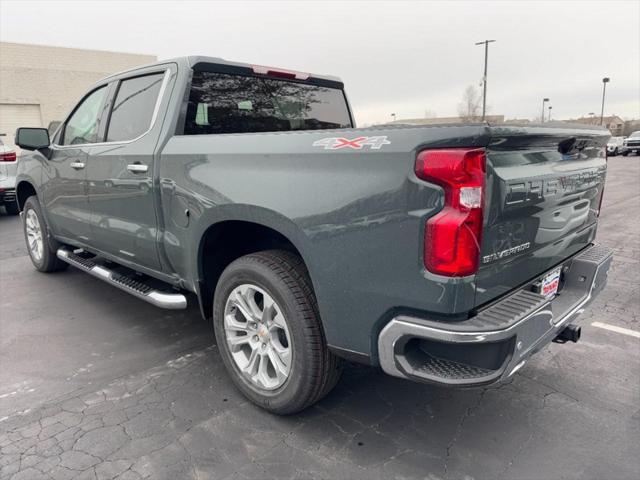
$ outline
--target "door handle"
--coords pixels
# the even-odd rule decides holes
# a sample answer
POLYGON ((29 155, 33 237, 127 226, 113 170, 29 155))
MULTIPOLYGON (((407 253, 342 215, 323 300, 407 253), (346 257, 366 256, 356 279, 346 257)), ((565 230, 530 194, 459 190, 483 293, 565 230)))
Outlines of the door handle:
POLYGON ((72 162, 71 164, 70 162, 70 167, 77 170, 84 169, 85 167, 85 163, 81 162, 72 162))
POLYGON ((135 163, 136 164, 131 164, 127 165, 127 170, 133 173, 144 173, 148 171, 148 167, 147 165, 135 163))

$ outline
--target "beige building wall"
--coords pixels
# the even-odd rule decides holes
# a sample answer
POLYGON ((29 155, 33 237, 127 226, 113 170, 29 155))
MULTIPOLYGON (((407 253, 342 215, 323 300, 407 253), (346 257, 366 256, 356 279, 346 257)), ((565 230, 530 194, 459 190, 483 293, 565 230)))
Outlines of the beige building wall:
POLYGON ((2 137, 5 143, 13 143, 14 126, 18 121, 34 123, 39 115, 39 125, 20 125, 23 126, 48 126, 49 122, 63 119, 80 98, 94 82, 113 73, 156 61, 156 56, 152 55, 135 54, 0 42, 0 133, 5 133, 7 137, 2 137))

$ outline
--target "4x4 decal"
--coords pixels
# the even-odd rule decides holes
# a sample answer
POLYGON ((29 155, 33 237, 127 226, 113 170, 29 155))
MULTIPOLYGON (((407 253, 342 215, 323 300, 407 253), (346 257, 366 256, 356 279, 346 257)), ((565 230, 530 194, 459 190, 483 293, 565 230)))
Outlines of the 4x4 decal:
POLYGON ((331 137, 318 140, 313 143, 313 147, 322 147, 326 150, 334 150, 346 148, 361 150, 366 146, 368 146, 372 149, 380 149, 383 145, 392 144, 387 138, 387 136, 376 136, 366 137, 364 136, 350 139, 339 137, 331 137))

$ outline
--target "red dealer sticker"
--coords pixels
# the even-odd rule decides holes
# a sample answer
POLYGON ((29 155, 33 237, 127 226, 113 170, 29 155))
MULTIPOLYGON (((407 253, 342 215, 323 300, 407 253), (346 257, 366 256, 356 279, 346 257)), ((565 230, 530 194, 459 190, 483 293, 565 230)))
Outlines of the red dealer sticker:
POLYGON ((560 280, 560 269, 557 269, 547 275, 542 279, 540 289, 540 294, 548 298, 555 296, 557 292, 560 280))
POLYGON ((326 150, 336 150, 346 148, 360 150, 367 146, 371 149, 380 149, 383 145, 392 144, 387 138, 387 136, 377 136, 367 137, 363 136, 351 139, 340 137, 331 137, 318 140, 313 143, 313 147, 322 147, 326 150))

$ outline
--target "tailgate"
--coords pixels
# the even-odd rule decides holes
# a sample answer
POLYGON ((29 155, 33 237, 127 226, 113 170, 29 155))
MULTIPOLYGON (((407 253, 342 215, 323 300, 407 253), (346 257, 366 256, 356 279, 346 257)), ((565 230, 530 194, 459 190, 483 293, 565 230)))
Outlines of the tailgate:
POLYGON ((608 131, 598 128, 565 125, 561 127, 526 127, 504 126, 490 128, 492 137, 487 153, 486 203, 480 265, 476 280, 476 305, 481 305, 535 278, 592 243, 595 237, 598 211, 606 174, 606 144, 610 136, 608 131))

